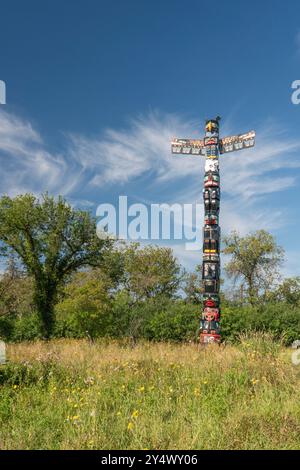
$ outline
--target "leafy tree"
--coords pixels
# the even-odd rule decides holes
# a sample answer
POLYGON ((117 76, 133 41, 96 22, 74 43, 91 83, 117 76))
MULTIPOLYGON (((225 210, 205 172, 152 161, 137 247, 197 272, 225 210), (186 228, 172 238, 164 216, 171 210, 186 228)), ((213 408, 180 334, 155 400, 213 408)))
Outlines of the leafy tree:
POLYGON ((0 277, 0 317, 17 316, 19 317, 23 315, 32 313, 33 309, 33 297, 32 280, 19 266, 15 256, 11 253, 9 253, 8 260, 5 272, 0 277))
POLYGON ((230 260, 225 266, 225 270, 228 276, 236 281, 240 278, 246 287, 249 301, 253 305, 261 292, 265 293, 270 289, 279 275, 278 268, 282 262, 284 257, 284 250, 276 244, 274 237, 269 233, 263 230, 261 230, 241 238, 237 232, 233 232, 227 237, 223 239, 224 248, 222 253, 232 256, 230 260))
POLYGON ((110 247, 112 242, 106 239, 99 239, 96 234, 96 226, 95 221, 88 212, 73 209, 62 197, 56 199, 45 194, 40 200, 30 193, 12 198, 4 195, 0 200, 0 240, 2 244, 2 254, 7 254, 9 248, 16 253, 34 282, 34 303, 43 325, 43 333, 46 338, 50 337, 53 330, 54 320, 54 308, 59 290, 63 285, 66 279, 75 271, 85 266, 99 266, 103 258, 103 253, 110 247))
POLYGON ((295 306, 299 304, 300 300, 300 277, 295 277, 291 278, 287 278, 276 288, 274 292, 272 292, 270 296, 270 300, 273 300, 278 302, 282 301, 295 306))
POLYGON ((175 298, 181 279, 180 267, 170 248, 151 246, 141 247, 139 243, 132 243, 128 245, 120 246, 118 250, 113 250, 105 260, 103 268, 114 284, 112 291, 113 295, 111 324, 108 330, 112 336, 123 336, 131 338, 134 345, 138 337, 144 337, 146 326, 149 320, 162 305, 175 298))
POLYGON ((97 336, 102 336, 106 334, 111 321, 111 302, 110 289, 112 285, 111 280, 105 275, 101 269, 97 268, 88 271, 80 272, 74 274, 71 281, 65 286, 63 300, 57 304, 56 309, 58 328, 64 334, 81 337, 86 335, 93 339, 97 336))
POLYGON ((186 303, 199 304, 202 302, 202 265, 197 265, 194 272, 184 272, 182 289, 186 296, 186 303))
POLYGON ((20 316, 31 313, 33 310, 33 286, 32 280, 30 277, 23 275, 16 277, 10 277, 9 273, 5 272, 0 280, 0 317, 9 316, 20 316))
POLYGON ((123 284, 131 296, 134 301, 139 301, 162 295, 170 298, 174 296, 180 284, 180 267, 170 248, 149 245, 140 249, 139 244, 135 243, 125 249, 123 253, 124 259, 124 267, 123 284))

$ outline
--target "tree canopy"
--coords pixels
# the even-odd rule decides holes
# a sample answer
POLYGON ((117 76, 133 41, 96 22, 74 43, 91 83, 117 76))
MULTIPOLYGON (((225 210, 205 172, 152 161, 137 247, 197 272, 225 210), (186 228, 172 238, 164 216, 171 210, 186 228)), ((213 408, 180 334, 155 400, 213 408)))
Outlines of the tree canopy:
POLYGON ((54 317, 54 306, 57 300, 58 289, 71 273, 85 266, 99 266, 103 258, 103 253, 110 247, 112 242, 106 239, 99 239, 96 234, 96 225, 95 221, 88 212, 74 209, 61 197, 57 199, 46 194, 40 199, 31 194, 25 194, 12 198, 4 195, 0 200, 0 230, 1 252, 4 256, 10 249, 16 254, 34 281, 34 302, 43 324, 45 337, 49 337, 52 332, 54 317))
POLYGON ((123 253, 124 261, 124 285, 134 299, 138 301, 160 295, 171 297, 176 293, 180 283, 180 266, 173 254, 170 248, 148 245, 141 249, 139 245, 135 243, 126 248, 123 253))
POLYGON ((249 303, 255 303, 260 293, 268 291, 273 286, 279 275, 278 269, 284 258, 284 250, 276 244, 274 237, 269 233, 263 230, 260 230, 241 238, 238 233, 234 231, 228 236, 223 239, 224 248, 223 253, 231 257, 225 266, 225 271, 229 278, 233 278, 236 282, 239 279, 246 284, 249 303))

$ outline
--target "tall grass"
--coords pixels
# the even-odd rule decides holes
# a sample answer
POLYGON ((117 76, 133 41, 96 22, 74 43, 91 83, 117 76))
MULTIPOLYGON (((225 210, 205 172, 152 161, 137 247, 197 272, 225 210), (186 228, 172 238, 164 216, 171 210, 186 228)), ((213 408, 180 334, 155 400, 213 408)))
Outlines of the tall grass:
POLYGON ((44 342, 13 344, 8 347, 9 365, 0 368, 0 449, 300 449, 300 402, 299 398, 300 370, 291 364, 289 352, 264 334, 242 338, 240 347, 225 346, 201 348, 194 344, 140 343, 133 348, 127 343, 101 341, 92 343, 82 340, 60 340, 44 342))

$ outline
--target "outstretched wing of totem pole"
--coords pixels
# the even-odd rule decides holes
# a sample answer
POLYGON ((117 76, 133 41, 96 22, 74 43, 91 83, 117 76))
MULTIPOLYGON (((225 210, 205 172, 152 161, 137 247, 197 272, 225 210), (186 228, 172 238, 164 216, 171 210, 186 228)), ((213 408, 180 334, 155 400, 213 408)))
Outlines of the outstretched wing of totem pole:
POLYGON ((208 343, 221 342, 220 317, 220 298, 219 294, 220 280, 220 228, 219 224, 220 192, 219 155, 226 153, 249 148, 254 146, 255 142, 255 132, 251 131, 247 133, 223 138, 219 138, 219 125, 220 117, 216 117, 215 119, 207 120, 205 127, 205 136, 203 140, 187 139, 180 139, 174 138, 171 143, 171 149, 173 154, 180 154, 196 156, 200 155, 206 157, 203 195, 205 216, 204 217, 203 242, 202 283, 203 299, 203 305, 202 314, 200 322, 200 342, 204 344, 208 343))

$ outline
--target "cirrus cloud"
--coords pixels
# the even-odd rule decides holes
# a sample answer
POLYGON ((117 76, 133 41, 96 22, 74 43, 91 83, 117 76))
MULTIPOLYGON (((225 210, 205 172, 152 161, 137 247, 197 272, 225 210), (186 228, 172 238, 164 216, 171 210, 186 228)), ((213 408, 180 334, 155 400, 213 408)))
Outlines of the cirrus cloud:
MULTIPOLYGON (((91 138, 83 134, 65 134, 64 150, 51 150, 44 138, 30 122, 8 112, 0 110, 0 156, 2 191, 11 195, 27 192, 39 194, 47 190, 53 194, 64 194, 73 205, 90 208, 104 197, 106 202, 114 201, 119 194, 133 194, 136 201, 149 203, 153 202, 188 203, 201 201, 202 182, 204 163, 202 157, 175 156, 170 153, 170 141, 173 136, 197 138, 197 123, 177 115, 155 112, 130 121, 124 129, 108 129, 91 138)), ((297 176, 300 163, 298 156, 300 148, 300 139, 291 138, 274 124, 257 130, 257 139, 255 148, 221 156, 220 160, 222 184, 222 201, 221 222, 224 233, 236 228, 241 234, 260 228, 274 230, 285 224, 285 209, 272 202, 272 196, 297 185, 297 176), (273 209, 265 208, 266 201, 273 209)), ((236 133, 225 120, 226 134, 236 133)), ((242 133, 249 129, 237 129, 242 133)))

